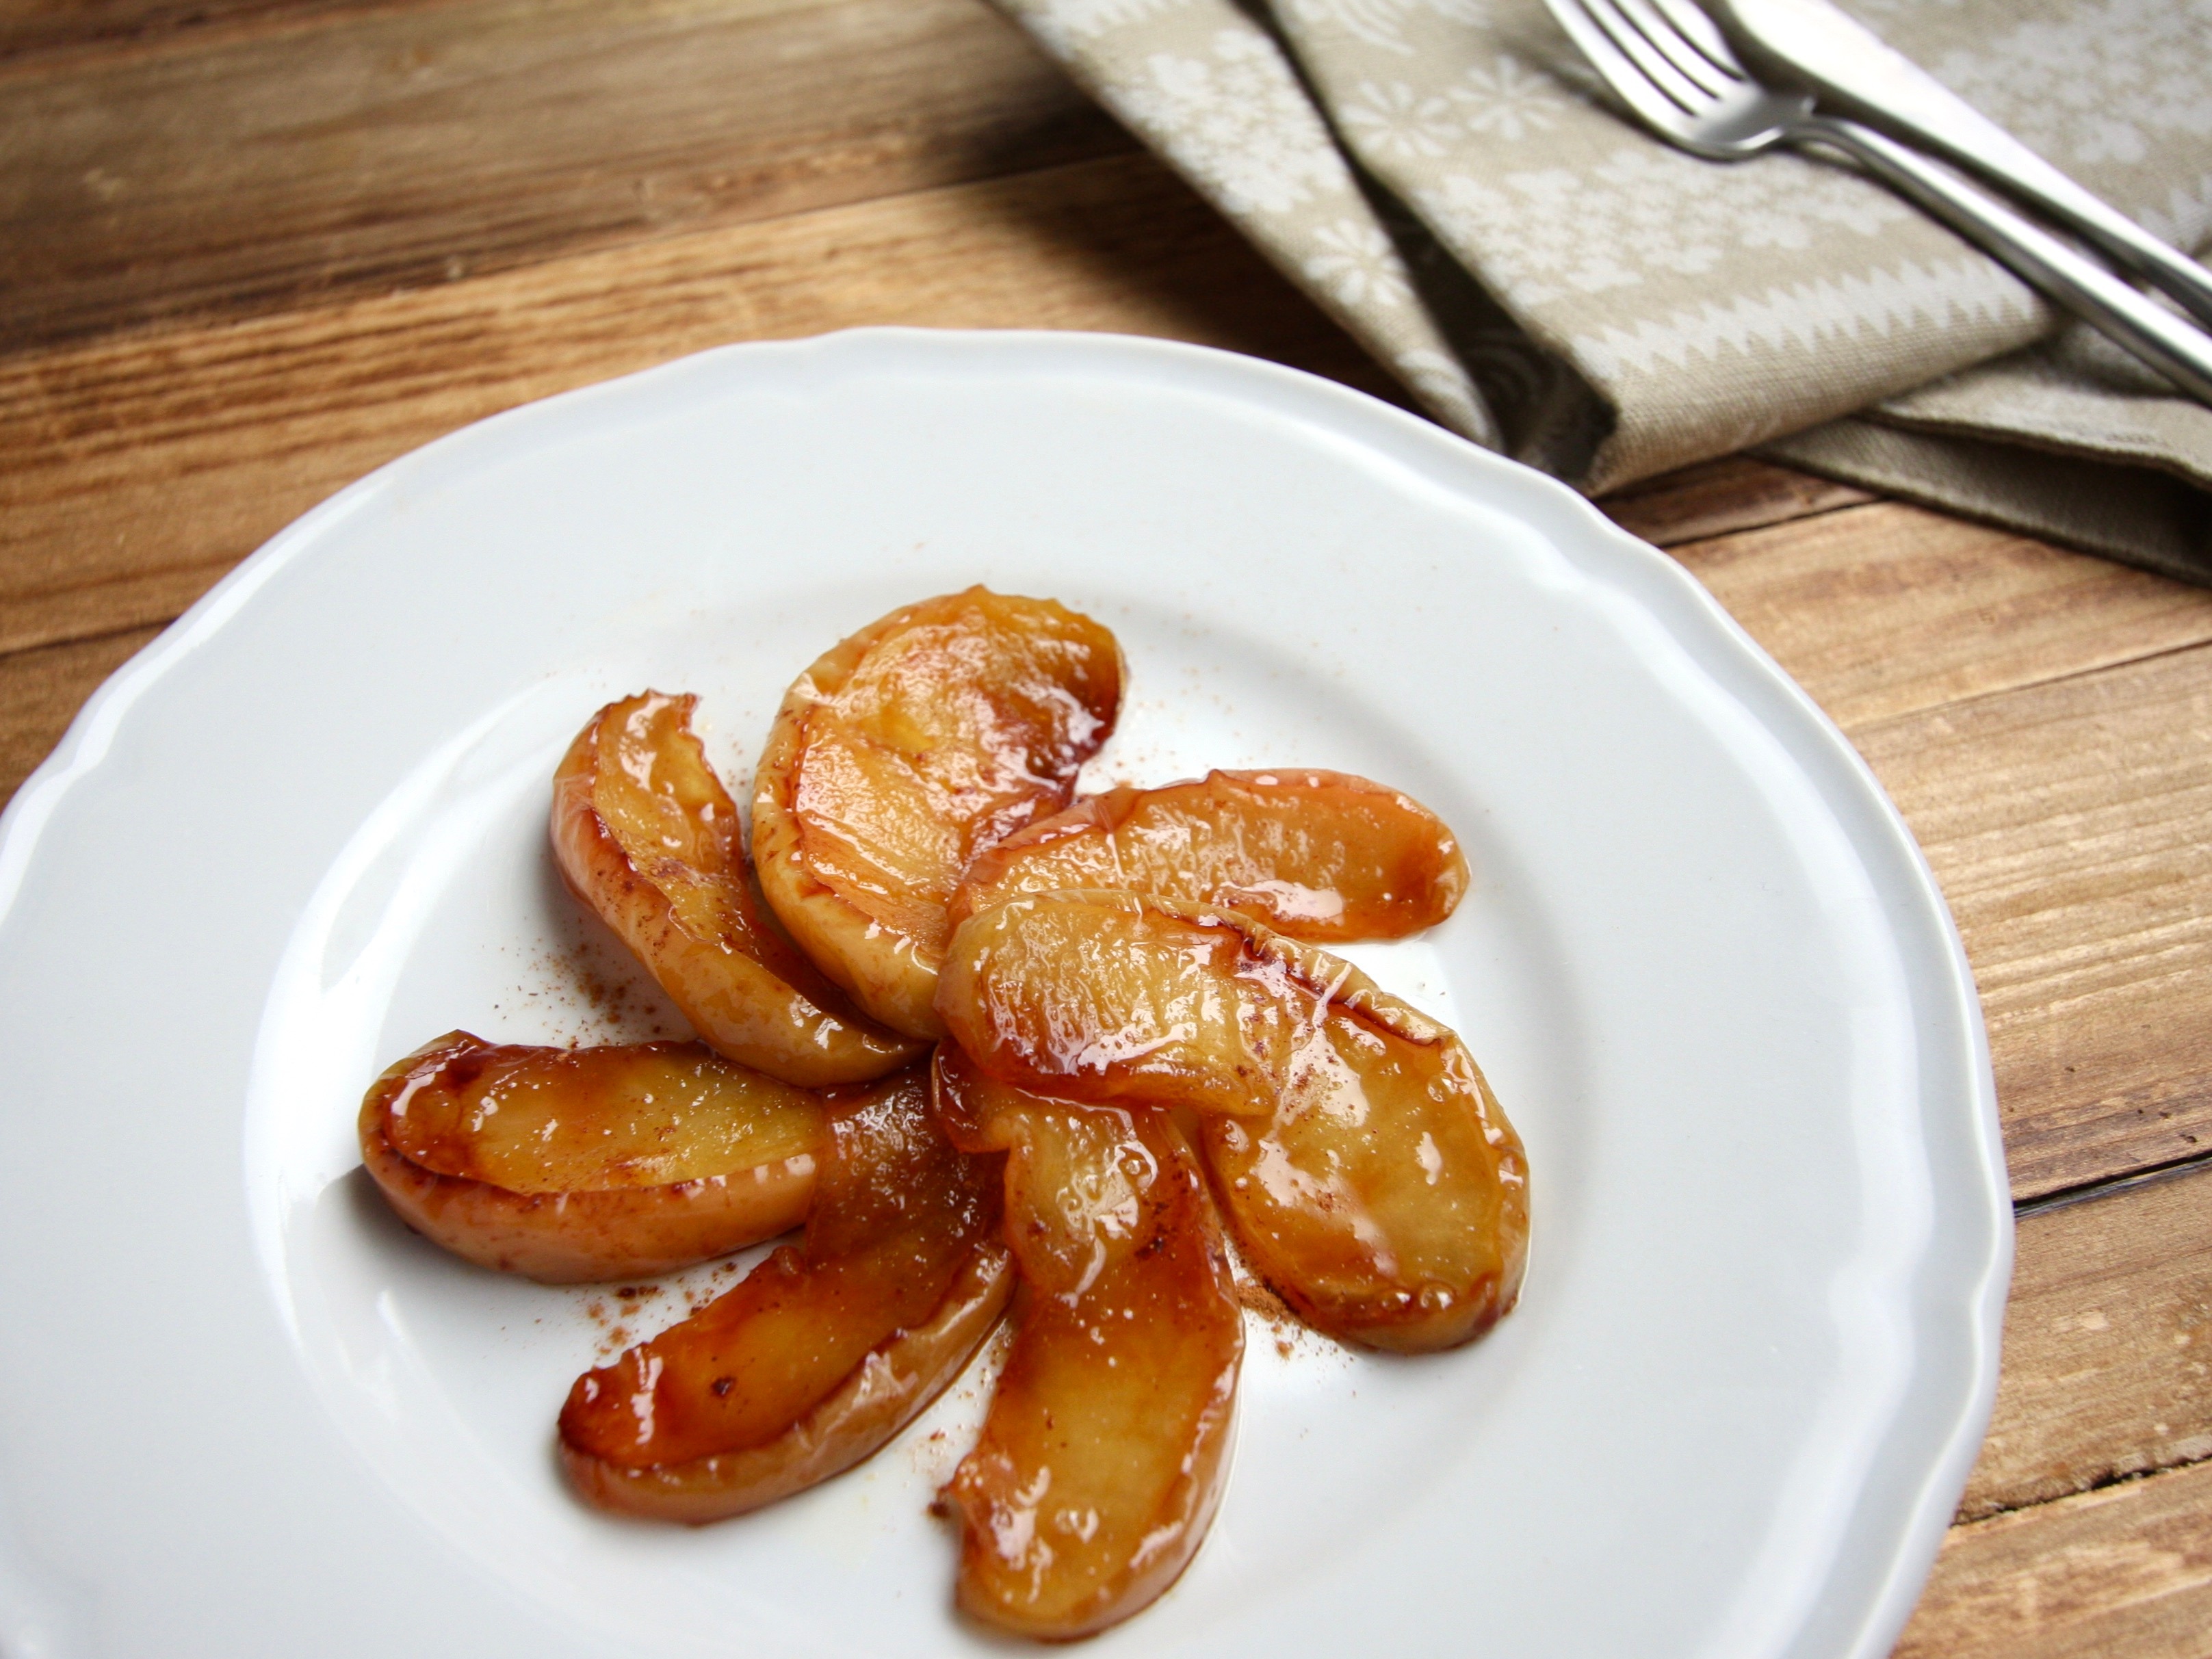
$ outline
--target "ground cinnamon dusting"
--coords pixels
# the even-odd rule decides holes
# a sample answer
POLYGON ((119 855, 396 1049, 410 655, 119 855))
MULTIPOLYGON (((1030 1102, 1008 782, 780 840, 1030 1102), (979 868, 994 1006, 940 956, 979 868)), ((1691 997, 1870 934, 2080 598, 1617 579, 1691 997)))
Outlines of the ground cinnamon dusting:
POLYGON ((1235 1282, 1235 1293, 1241 1307, 1258 1315, 1272 1325, 1298 1322, 1296 1315, 1274 1291, 1260 1279, 1239 1276, 1235 1282))
POLYGON ((603 976, 588 960, 573 959, 571 965, 574 985, 599 1019, 612 1024, 629 1012, 634 984, 627 981, 613 981, 603 976))
POLYGON ((690 1033, 619 944, 601 925, 579 910, 566 916, 551 939, 541 939, 530 957, 531 978, 509 992, 506 1011, 549 1022, 552 1028, 544 1040, 572 1048, 604 1044, 685 1039, 690 1033))
POLYGON ((1247 1264, 1231 1250, 1233 1291, 1241 1308, 1267 1323, 1278 1355, 1286 1359, 1292 1356, 1299 1338, 1311 1330, 1274 1290, 1252 1273, 1247 1264))

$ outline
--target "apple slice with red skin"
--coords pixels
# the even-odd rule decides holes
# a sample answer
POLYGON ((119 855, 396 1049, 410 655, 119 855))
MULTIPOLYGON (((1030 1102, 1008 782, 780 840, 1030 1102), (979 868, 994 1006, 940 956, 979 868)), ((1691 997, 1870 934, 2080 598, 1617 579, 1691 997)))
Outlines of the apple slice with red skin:
POLYGON ((941 1493, 963 1525, 957 1600, 976 1620, 1027 1637, 1062 1640, 1090 1635, 1142 1609, 1174 1583, 1205 1537, 1224 1482, 1243 1343, 1243 1319, 1212 1205, 1194 1156, 1167 1114, 1085 1107, 1031 1096, 995 1082, 948 1044, 936 1057, 936 1109, 951 1139, 973 1150, 1006 1149, 1006 1231, 1020 1273, 1013 1340, 977 1444, 941 1493))
POLYGON ((978 1065, 1015 1087, 1092 1103, 1189 1109, 1201 1115, 1200 1139, 1215 1187, 1250 1265, 1311 1324, 1345 1340, 1410 1352, 1447 1347, 1480 1335, 1514 1305, 1525 1264, 1528 1228, 1527 1161, 1519 1139, 1458 1036, 1382 990, 1347 962, 1284 938, 1234 912, 1125 893, 1070 890, 1019 897, 970 918, 954 933, 938 995, 948 1027, 978 1065))
POLYGON ((736 809, 690 726, 697 699, 648 691, 601 708, 574 740, 556 774, 550 832, 557 865, 569 889, 624 941, 708 1045, 728 1059, 808 1088, 872 1079, 916 1060, 925 1046, 867 1019, 790 941, 761 899, 736 809))
POLYGON ((839 643, 799 678, 783 700, 757 773, 752 849, 768 902, 811 958, 880 1022, 929 1039, 943 1035, 932 998, 947 932, 945 907, 976 853, 1070 802, 1080 767, 1109 736, 1118 714, 1124 672, 1119 647, 1109 630, 1055 602, 996 594, 979 586, 902 608, 839 643))
POLYGON ((720 1298, 575 1382, 559 1417, 560 1455, 574 1487, 592 1504, 619 1512, 696 1524, 744 1513, 825 1480, 864 1460, 917 1415, 959 1373, 999 1319, 1013 1285, 1012 1261, 999 1235, 999 1161, 956 1152, 937 1129, 930 1110, 927 1067, 921 1065, 877 1084, 836 1091, 830 1099, 829 1137, 803 1248, 781 1248, 720 1298))
POLYGON ((817 1096, 731 1063, 699 1044, 667 1042, 582 1049, 492 1044, 460 1030, 439 1038, 386 1069, 368 1092, 357 1123, 365 1165, 393 1207, 417 1232, 477 1264, 556 1284, 640 1278, 725 1255, 797 1226, 812 1204, 817 1159, 828 1139, 827 1112, 817 1096))
POLYGON ((1212 771, 1204 778, 1146 790, 1125 786, 1084 799, 1060 814, 1031 825, 981 854, 968 869, 947 912, 953 928, 970 915, 1021 894, 1066 889, 1126 890, 1237 910, 1291 938, 1322 945, 1405 937, 1445 920, 1466 891, 1469 878, 1465 855, 1443 820, 1406 794, 1351 775, 1303 768, 1263 771, 1212 771))

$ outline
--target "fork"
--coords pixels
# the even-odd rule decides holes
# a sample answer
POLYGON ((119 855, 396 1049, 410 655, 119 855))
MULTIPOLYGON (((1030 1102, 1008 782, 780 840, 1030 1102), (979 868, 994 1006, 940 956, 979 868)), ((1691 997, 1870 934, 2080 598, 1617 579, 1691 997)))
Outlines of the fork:
POLYGON ((2094 326, 2203 403, 2212 404, 2212 339, 2097 263, 1930 159, 1854 121, 1819 113, 1811 93, 1774 90, 1754 80, 1737 61, 1717 27, 1690 0, 1545 0, 1551 13, 1616 95, 1656 135, 1694 155, 1723 162, 1747 160, 1780 144, 1844 154, 1880 180, 1999 260, 2053 301, 2094 326))

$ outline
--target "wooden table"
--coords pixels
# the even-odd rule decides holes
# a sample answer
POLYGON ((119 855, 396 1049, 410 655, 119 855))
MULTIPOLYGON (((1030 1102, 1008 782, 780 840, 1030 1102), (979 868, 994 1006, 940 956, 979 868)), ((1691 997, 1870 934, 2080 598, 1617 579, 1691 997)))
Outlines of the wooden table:
MULTIPOLYGON (((0 31, 0 791, 12 793, 98 683, 261 540, 341 484, 431 437, 501 408, 720 343, 881 323, 1104 330, 1172 336, 1268 356, 1395 397, 1382 374, 978 0, 3 0, 0 31)), ((1761 465, 1734 459, 1653 482, 1606 503, 1620 521, 1679 557, 1822 702, 1875 767, 1921 840, 1960 921, 1986 1006, 2021 1226, 1996 1420, 1902 1652, 1916 1655, 2212 1655, 2212 594, 1761 465)))

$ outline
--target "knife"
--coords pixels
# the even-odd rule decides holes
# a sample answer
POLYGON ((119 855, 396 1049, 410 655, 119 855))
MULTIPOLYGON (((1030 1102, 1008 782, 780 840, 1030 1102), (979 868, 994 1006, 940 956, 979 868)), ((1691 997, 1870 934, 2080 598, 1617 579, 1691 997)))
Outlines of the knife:
MULTIPOLYGON (((1930 76, 1825 0, 1704 0, 1731 43, 1756 68, 1899 138, 1937 153, 2010 192, 2025 204, 2090 240, 2121 266, 2171 296, 2201 322, 2212 326, 2212 274, 2182 252, 2149 234, 2024 145, 1930 76)), ((1678 1, 1665 7, 1671 15, 1685 9, 1678 1)))

